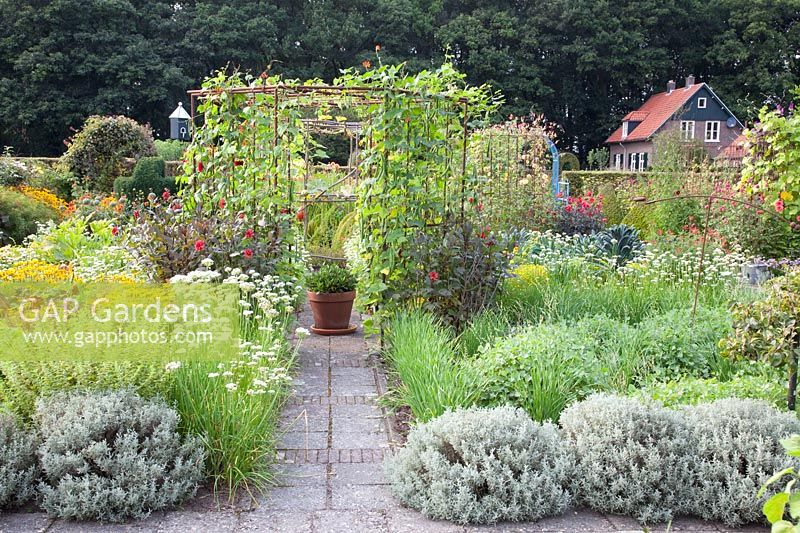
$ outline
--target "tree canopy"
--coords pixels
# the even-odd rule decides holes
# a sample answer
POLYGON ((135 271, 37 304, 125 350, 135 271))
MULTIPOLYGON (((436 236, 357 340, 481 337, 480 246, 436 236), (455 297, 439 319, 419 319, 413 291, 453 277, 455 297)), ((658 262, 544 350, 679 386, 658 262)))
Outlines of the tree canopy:
POLYGON ((437 65, 448 55, 473 84, 490 83, 506 95, 505 114, 541 113, 560 128, 558 145, 585 158, 589 150, 599 146, 625 113, 639 106, 650 93, 663 90, 666 81, 690 74, 709 83, 740 119, 751 119, 762 105, 784 103, 800 80, 800 0, 745 1, 735 0, 558 0, 524 2, 517 0, 271 0, 0 0, 0 144, 13 146, 19 153, 45 155, 61 153, 63 139, 92 114, 123 114, 152 125, 157 134, 165 135, 170 111, 213 70, 227 65, 291 77, 333 79, 341 69, 360 65, 366 58, 376 63, 375 48, 379 44, 381 62, 407 62, 412 72, 437 65))

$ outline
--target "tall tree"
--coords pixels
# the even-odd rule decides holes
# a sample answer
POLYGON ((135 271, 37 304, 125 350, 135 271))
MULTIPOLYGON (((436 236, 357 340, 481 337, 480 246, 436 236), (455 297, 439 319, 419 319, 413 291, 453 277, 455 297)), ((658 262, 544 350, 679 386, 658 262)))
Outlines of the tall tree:
POLYGON ((142 0, 90 0, 22 1, 0 0, 0 19, 14 22, 0 26, 0 141, 14 146, 23 152, 53 154, 60 150, 63 139, 90 114, 126 114, 144 122, 160 120, 188 80, 170 56, 170 39, 175 33, 173 23, 173 4, 168 1, 142 0))

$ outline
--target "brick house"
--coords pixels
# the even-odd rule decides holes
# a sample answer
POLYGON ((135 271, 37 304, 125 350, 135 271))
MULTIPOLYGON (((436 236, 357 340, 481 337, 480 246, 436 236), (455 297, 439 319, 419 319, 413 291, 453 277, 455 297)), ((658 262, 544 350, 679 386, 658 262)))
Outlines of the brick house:
POLYGON ((655 134, 674 129, 680 131, 680 137, 686 140, 700 140, 712 159, 725 156, 726 150, 742 133, 744 127, 706 83, 695 83, 694 76, 688 76, 684 87, 678 89, 674 81, 667 82, 667 91, 653 95, 638 109, 625 115, 621 126, 611 134, 605 142, 610 148, 610 169, 643 171, 654 162, 653 138, 655 134))

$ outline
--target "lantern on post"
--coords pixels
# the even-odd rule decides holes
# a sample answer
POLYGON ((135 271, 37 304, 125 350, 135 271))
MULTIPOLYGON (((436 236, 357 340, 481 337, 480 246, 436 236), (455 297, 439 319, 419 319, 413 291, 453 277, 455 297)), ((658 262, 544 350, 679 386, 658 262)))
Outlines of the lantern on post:
POLYGON ((183 107, 182 102, 179 102, 177 107, 169 117, 170 121, 170 138, 172 139, 184 141, 190 141, 189 121, 191 117, 183 107))

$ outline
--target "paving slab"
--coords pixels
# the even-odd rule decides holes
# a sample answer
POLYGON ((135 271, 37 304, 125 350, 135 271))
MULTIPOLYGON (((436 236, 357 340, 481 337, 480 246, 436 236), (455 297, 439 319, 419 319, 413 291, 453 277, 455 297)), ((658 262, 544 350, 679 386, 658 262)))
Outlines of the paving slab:
POLYGON ((312 511, 326 509, 326 489, 324 485, 314 485, 312 486, 301 486, 279 487, 272 489, 266 497, 262 505, 266 508, 272 510, 281 510, 312 511))
POLYGON ((332 470, 333 475, 331 480, 333 484, 368 485, 387 485, 388 481, 384 472, 384 468, 382 463, 350 463, 348 464, 337 464, 333 465, 332 470))
POLYGON ((312 512, 292 511, 278 511, 262 507, 256 510, 246 513, 241 513, 238 531, 248 531, 270 533, 293 533, 308 532, 312 531, 312 512))
POLYGON ((48 528, 53 520, 44 513, 33 512, 29 513, 25 512, 20 512, 11 514, 0 514, 0 532, 7 533, 25 533, 43 531, 48 528))
POLYGON ((386 517, 383 513, 371 511, 363 512, 326 510, 314 512, 314 520, 313 525, 315 533, 347 533, 370 532, 380 533, 388 531, 388 527, 386 517))

